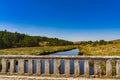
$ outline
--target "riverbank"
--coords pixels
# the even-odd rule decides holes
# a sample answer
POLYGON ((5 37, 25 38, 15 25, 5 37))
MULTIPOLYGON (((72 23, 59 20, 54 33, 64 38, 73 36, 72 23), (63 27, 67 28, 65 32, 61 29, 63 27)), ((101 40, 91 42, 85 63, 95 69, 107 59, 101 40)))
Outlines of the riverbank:
POLYGON ((83 46, 79 46, 79 52, 80 50, 79 55, 85 55, 89 56, 87 55, 92 56, 116 56, 114 55, 120 56, 120 44, 109 44, 105 45, 99 45, 95 46, 89 45, 83 46))
POLYGON ((0 50, 0 55, 45 55, 55 53, 57 52, 68 51, 76 48, 76 46, 71 45, 69 46, 53 46, 39 47, 31 47, 17 48, 3 49, 0 50))

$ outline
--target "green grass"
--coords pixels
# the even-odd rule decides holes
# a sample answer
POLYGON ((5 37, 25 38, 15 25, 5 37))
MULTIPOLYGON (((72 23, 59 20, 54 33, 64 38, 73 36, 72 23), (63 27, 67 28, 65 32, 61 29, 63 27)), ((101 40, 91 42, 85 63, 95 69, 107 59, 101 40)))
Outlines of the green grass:
POLYGON ((63 51, 71 50, 77 48, 74 46, 48 46, 44 47, 31 47, 17 48, 3 49, 0 50, 0 55, 44 55, 53 53, 63 51))

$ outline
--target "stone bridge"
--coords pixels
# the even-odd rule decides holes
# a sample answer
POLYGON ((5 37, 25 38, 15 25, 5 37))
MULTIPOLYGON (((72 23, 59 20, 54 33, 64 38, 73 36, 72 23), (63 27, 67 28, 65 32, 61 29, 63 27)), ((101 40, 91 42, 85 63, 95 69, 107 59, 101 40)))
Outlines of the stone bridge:
POLYGON ((120 76, 120 57, 118 56, 39 56, 17 55, 1 55, 0 58, 1 63, 0 64, 0 74, 3 75, 9 75, 9 76, 13 75, 17 75, 22 76, 20 75, 33 76, 39 76, 44 77, 42 76, 53 77, 85 77, 98 77, 96 78, 105 77, 119 78, 120 76), (80 61, 83 60, 84 62, 84 74, 80 74, 80 65, 79 61, 80 61), (74 63, 74 73, 72 74, 70 74, 70 63, 71 59, 74 63), (61 64, 61 61, 65 62, 64 63, 64 72, 62 75, 59 68, 61 64), (53 72, 51 75, 50 70, 50 60, 53 60, 54 63, 52 64, 53 66, 53 72), (90 66, 93 66, 94 72, 94 74, 90 75, 89 73, 90 69, 90 66), (44 60, 45 64, 43 70, 44 68, 44 73, 41 72, 42 68, 42 60, 44 60), (25 66, 26 60, 28 63, 28 72, 25 72, 26 68, 25 66), (32 66, 34 65, 34 59, 36 62, 36 66, 32 66), (36 67, 36 72, 34 72, 33 68, 36 67), (16 68, 16 65, 18 70, 14 69, 16 68), (105 72, 103 75, 102 71, 105 72), (104 62, 104 66, 103 64, 104 62))

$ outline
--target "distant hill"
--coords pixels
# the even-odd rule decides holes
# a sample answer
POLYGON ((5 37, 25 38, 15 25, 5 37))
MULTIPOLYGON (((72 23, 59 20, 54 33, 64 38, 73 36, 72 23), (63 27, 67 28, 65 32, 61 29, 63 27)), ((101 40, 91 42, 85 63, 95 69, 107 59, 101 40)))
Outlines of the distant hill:
POLYGON ((116 43, 120 43, 120 39, 115 39, 117 40, 112 40, 112 42, 116 43))
POLYGON ((10 48, 25 47, 30 47, 45 46, 60 46, 71 45, 74 43, 70 41, 69 41, 56 38, 52 38, 37 36, 30 36, 25 34, 17 33, 19 32, 12 33, 14 32, 9 32, 6 30, 4 31, 0 31, 0 49, 5 48, 10 48))
POLYGON ((74 42, 75 45, 86 45, 91 44, 92 46, 101 45, 113 44, 115 42, 111 41, 99 40, 95 41, 82 41, 74 42))

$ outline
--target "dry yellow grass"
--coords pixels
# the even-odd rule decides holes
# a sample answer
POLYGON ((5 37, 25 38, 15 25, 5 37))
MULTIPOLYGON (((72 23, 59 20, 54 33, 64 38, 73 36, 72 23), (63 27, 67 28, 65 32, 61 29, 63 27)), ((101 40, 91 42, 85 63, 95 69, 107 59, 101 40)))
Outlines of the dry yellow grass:
POLYGON ((3 49, 0 50, 0 55, 41 55, 50 54, 56 52, 70 50, 75 48, 75 46, 48 46, 44 47, 31 47, 17 48, 3 49))
POLYGON ((88 45, 86 46, 80 46, 79 48, 81 53, 83 53, 85 55, 90 55, 99 56, 104 55, 102 56, 106 55, 107 57, 107 55, 111 56, 115 56, 116 55, 120 56, 120 44, 106 44, 108 45, 103 45, 99 46, 101 45, 97 46, 99 45, 95 46, 88 45))

